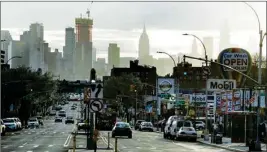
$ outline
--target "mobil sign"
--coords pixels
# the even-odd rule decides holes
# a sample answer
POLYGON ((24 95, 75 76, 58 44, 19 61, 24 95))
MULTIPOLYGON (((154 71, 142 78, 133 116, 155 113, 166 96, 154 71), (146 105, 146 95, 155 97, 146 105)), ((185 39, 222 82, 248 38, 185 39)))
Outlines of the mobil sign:
POLYGON ((236 89, 236 80, 228 79, 208 79, 207 82, 206 86, 208 90, 212 91, 221 90, 231 90, 236 89))
POLYGON ((190 95, 190 100, 191 104, 193 102, 199 102, 197 103, 202 102, 206 102, 206 95, 190 95))

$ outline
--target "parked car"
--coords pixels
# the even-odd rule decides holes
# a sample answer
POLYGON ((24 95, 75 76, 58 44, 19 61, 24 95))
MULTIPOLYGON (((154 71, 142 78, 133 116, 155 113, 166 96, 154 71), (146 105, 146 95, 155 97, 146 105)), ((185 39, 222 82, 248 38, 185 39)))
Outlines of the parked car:
POLYGON ((128 136, 128 138, 132 138, 132 131, 130 126, 129 123, 123 122, 117 122, 113 128, 112 131, 112 138, 115 138, 117 136, 128 136))
POLYGON ((205 123, 202 121, 196 121, 195 124, 196 128, 195 129, 203 130, 205 127, 205 123))
POLYGON ((0 131, 1 131, 1 135, 4 136, 6 132, 6 127, 2 119, 0 121, 1 122, 1 126, 0 131))
POLYGON ((72 116, 68 116, 65 121, 65 124, 71 123, 74 124, 74 118, 72 116))
POLYGON ((134 130, 139 130, 140 126, 141 123, 146 121, 144 120, 137 120, 134 128, 136 129, 134 130))
POLYGON ((55 118, 55 122, 62 122, 62 120, 63 122, 62 117, 56 116, 55 118))
POLYGON ((181 127, 177 133, 176 136, 176 140, 184 139, 191 140, 195 142, 197 141, 197 134, 196 130, 192 127, 181 127))
POLYGON ((11 118, 7 118, 3 119, 4 124, 6 127, 6 131, 13 131, 17 130, 18 126, 17 128, 17 124, 15 120, 11 118))
POLYGON ((43 118, 44 117, 40 116, 35 117, 37 118, 40 125, 41 125, 45 124, 43 122, 43 118))
POLYGON ((85 130, 89 128, 88 124, 83 120, 80 120, 77 124, 77 129, 80 130, 85 130))
POLYGON ((30 127, 34 127, 39 128, 39 124, 40 126, 38 119, 36 117, 32 117, 31 119, 30 117, 27 123, 27 126, 30 127))
POLYGON ((177 119, 179 120, 174 120, 171 125, 170 128, 170 136, 168 136, 172 139, 175 139, 177 133, 181 127, 193 127, 193 123, 189 120, 181 120, 177 119))
POLYGON ((15 117, 13 118, 17 124, 17 129, 20 129, 18 130, 22 129, 22 124, 19 118, 15 117))
POLYGON ((147 130, 153 132, 153 124, 150 122, 142 122, 140 126, 139 131, 142 131, 147 130))

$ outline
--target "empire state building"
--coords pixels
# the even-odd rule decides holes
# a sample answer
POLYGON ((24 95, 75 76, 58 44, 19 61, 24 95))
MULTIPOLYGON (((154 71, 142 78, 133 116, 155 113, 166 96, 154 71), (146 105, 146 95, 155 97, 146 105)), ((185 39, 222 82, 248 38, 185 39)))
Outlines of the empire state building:
POLYGON ((150 58, 153 58, 148 54, 150 53, 149 40, 148 33, 147 35, 145 24, 143 30, 143 31, 140 37, 139 42, 138 53, 138 55, 139 53, 138 58, 140 62, 140 64, 143 64, 150 65, 152 61, 151 60, 150 58))

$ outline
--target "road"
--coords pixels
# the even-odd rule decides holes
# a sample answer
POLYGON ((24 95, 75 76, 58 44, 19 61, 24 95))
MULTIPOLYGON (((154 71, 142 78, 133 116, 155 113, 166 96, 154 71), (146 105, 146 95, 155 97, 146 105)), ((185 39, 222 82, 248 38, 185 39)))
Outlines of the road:
MULTIPOLYGON (((143 132, 133 130, 133 137, 132 139, 128 139, 127 137, 118 139, 118 146, 119 152, 171 152, 189 152, 187 151, 194 152, 229 152, 229 151, 222 149, 217 148, 208 146, 197 142, 193 142, 173 141, 165 139, 163 139, 162 134, 154 132, 143 132)), ((108 136, 108 132, 101 132, 103 137, 106 140, 108 136)), ((115 139, 113 138, 112 137, 110 143, 113 145, 110 145, 114 147, 115 139)))
MULTIPOLYGON (((64 122, 64 118, 62 123, 55 123, 54 121, 54 117, 49 117, 48 120, 44 120, 44 126, 34 129, 24 129, 6 136, 1 137, 1 152, 64 152, 68 150, 68 145, 70 141, 71 133, 75 125, 71 124, 65 124, 64 122)), ((72 103, 70 103, 63 106, 63 110, 66 110, 67 116, 74 116, 74 118, 78 118, 79 103, 76 110, 71 110, 71 107, 72 103)))

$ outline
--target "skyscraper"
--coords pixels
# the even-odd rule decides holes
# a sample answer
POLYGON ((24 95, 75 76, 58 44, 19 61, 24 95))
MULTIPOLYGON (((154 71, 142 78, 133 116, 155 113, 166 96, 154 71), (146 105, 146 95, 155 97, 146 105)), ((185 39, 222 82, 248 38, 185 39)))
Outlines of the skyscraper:
POLYGON ((80 18, 76 18, 75 20, 76 28, 76 40, 75 59, 75 74, 77 74, 76 79, 89 79, 90 75, 90 71, 93 66, 92 47, 92 32, 93 20, 90 18, 89 13, 91 12, 87 11, 88 17, 84 18, 81 16, 80 18))
POLYGON ((229 22, 225 21, 221 29, 220 34, 219 50, 220 51, 221 51, 229 47, 230 47, 230 30, 228 24, 228 23, 229 22))
POLYGON ((75 78, 72 77, 74 73, 74 58, 75 42, 75 37, 74 28, 70 27, 69 27, 65 29, 65 44, 63 52, 64 58, 64 66, 66 71, 64 73, 69 77, 65 78, 71 80, 75 78))
POLYGON ((108 61, 109 69, 112 69, 114 67, 119 67, 120 65, 120 49, 116 43, 110 43, 108 49, 108 61))
POLYGON ((146 30, 146 26, 144 25, 142 34, 141 35, 139 39, 138 55, 138 58, 140 62, 140 64, 145 64, 150 65, 152 61, 152 58, 149 53, 150 53, 149 38, 146 30))
POLYGON ((1 40, 5 40, 5 41, 1 43, 1 50, 5 51, 4 63, 5 61, 6 63, 8 59, 11 58, 10 53, 9 55, 8 49, 9 45, 12 40, 12 38, 10 32, 6 30, 1 30, 1 40))
MULTIPOLYGON (((214 54, 214 41, 213 37, 204 37, 203 40, 203 42, 205 45, 207 53, 209 59, 212 59, 214 54)), ((202 49, 203 51, 203 55, 205 53, 204 48, 202 49)), ((204 58, 204 55, 203 56, 204 58)))

